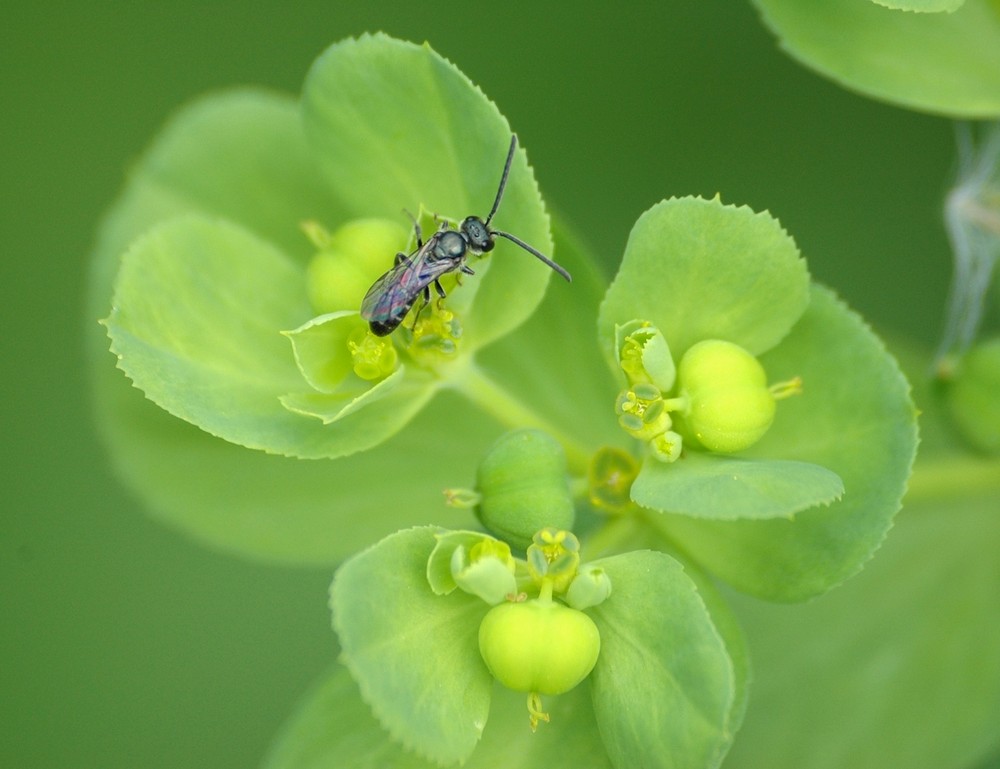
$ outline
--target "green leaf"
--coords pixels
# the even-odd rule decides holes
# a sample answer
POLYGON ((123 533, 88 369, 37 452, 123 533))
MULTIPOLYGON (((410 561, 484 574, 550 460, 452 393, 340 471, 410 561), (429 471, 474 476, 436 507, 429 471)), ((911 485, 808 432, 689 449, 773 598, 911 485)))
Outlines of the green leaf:
POLYGON ((762 440, 743 455, 755 458, 779 458, 820 465, 842 478, 845 492, 839 501, 800 512, 792 519, 713 521, 669 514, 649 518, 698 562, 739 589, 771 600, 796 601, 820 594, 857 572, 881 543, 899 506, 916 448, 916 414, 905 378, 880 341, 862 321, 826 289, 814 287, 809 309, 783 343, 760 358, 771 379, 782 381, 801 374, 804 393, 781 401, 774 424, 762 440))
POLYGON ((705 339, 722 339, 739 345, 757 355, 778 343, 803 312, 808 301, 808 273, 795 245, 776 220, 765 213, 758 214, 745 207, 725 206, 717 199, 680 198, 663 201, 644 213, 632 228, 620 269, 601 304, 598 325, 600 340, 608 361, 613 363, 614 328, 636 319, 650 321, 664 336, 674 357, 678 360, 692 344, 705 339))
POLYGON ((310 161, 295 101, 288 96, 241 89, 205 98, 183 108, 169 123, 132 171, 125 191, 102 223, 92 262, 88 291, 88 314, 95 322, 88 330, 88 342, 102 427, 117 422, 122 411, 116 402, 131 388, 119 373, 112 377, 102 376, 110 368, 106 333, 95 323, 111 311, 113 286, 123 256, 131 242, 155 225, 181 215, 198 212, 236 222, 265 240, 282 246, 283 253, 304 264, 313 249, 299 229, 300 218, 339 210, 310 161))
MULTIPOLYGON (((344 668, 338 666, 320 680, 311 692, 307 694, 275 740, 263 765, 264 769, 434 769, 440 765, 421 758, 390 741, 360 697, 355 683, 344 668)), ((596 726, 587 686, 583 685, 559 697, 545 699, 545 706, 552 720, 533 733, 529 730, 524 696, 497 685, 494 689, 488 724, 478 747, 463 767, 467 769, 503 769, 511 767, 578 766, 590 769, 610 769, 596 726)))
MULTIPOLYGON (((331 186, 357 216, 400 217, 402 208, 416 213, 420 208, 458 221, 470 215, 487 216, 495 198, 511 136, 511 129, 496 107, 464 74, 426 45, 420 46, 378 34, 336 43, 318 58, 309 74, 303 92, 303 118, 319 164, 331 186)), ((462 350, 471 351, 506 334, 525 320, 542 299, 551 270, 512 243, 500 238, 488 258, 469 261, 477 275, 463 277, 462 285, 451 292, 447 305, 461 316, 464 329, 462 350)), ((523 150, 517 152, 501 205, 492 224, 525 240, 543 253, 553 252, 548 217, 523 150)), ((393 254, 386 254, 386 270, 391 266, 393 254)), ((569 292, 570 286, 553 287, 569 292)))
POLYGON ((436 544, 434 527, 422 527, 396 533, 346 562, 338 571, 331 588, 331 605, 344 661, 379 720, 395 739, 419 754, 442 764, 465 761, 476 747, 485 726, 489 710, 492 679, 478 652, 478 627, 489 606, 478 599, 458 590, 445 597, 433 593, 425 575, 428 559, 436 544))
POLYGON ((709 519, 732 520, 744 518, 766 518, 789 517, 806 508, 832 502, 843 494, 843 483, 836 474, 818 465, 801 461, 752 459, 691 452, 681 461, 670 465, 648 457, 631 490, 632 500, 650 509, 709 519))
POLYGON ((663 553, 638 551, 593 562, 607 572, 613 584, 612 595, 590 611, 601 633, 601 653, 591 677, 594 706, 600 732, 615 767, 717 767, 731 739, 731 720, 736 688, 734 668, 723 641, 695 587, 678 562, 663 553))
MULTIPOLYGON (((242 89, 202 99, 184 108, 173 118, 133 170, 124 193, 102 223, 92 262, 88 291, 88 313, 95 321, 106 316, 111 308, 113 285, 124 253, 135 238, 158 223, 186 214, 200 212, 238 223, 265 240, 282 246, 284 253, 304 264, 314 249, 299 230, 300 217, 338 209, 309 160, 295 100, 286 96, 242 89)), ((99 375, 108 369, 107 335, 95 324, 89 328, 89 351, 99 383, 99 393, 114 396, 109 390, 128 388, 120 374, 110 379, 99 375)), ((102 412, 101 422, 115 421, 118 410, 114 406, 102 412)))
POLYGON ((687 576, 695 583, 699 594, 706 606, 713 624, 724 641, 727 655, 732 663, 734 672, 734 693, 730 708, 727 725, 728 741, 720 745, 720 758, 728 751, 729 747, 737 737, 745 715, 752 690, 751 683, 751 660, 746 638, 739 619, 734 612, 728 600, 720 593, 718 585, 696 565, 679 558, 687 576))
MULTIPOLYGON (((783 49, 801 63, 848 88, 897 105, 958 117, 973 118, 996 118, 1000 113, 1000 18, 994 0, 968 0, 952 13, 905 13, 858 0, 755 0, 768 26, 777 34, 783 49)), ((932 5, 957 7, 955 0, 939 0, 932 5)))
POLYGON ((737 611, 746 629, 753 654, 755 674, 753 702, 726 765, 735 769, 813 769, 906 767, 910 769, 956 769, 973 766, 1000 746, 996 715, 1000 712, 1000 657, 995 650, 1000 627, 997 599, 1000 582, 1000 518, 997 514, 1000 462, 974 479, 962 471, 962 464, 972 458, 953 455, 917 464, 907 504, 878 555, 862 574, 837 590, 801 607, 771 606, 748 600, 737 601, 737 611))
POLYGON ((288 95, 249 89, 238 89, 200 98, 178 110, 131 171, 125 190, 103 221, 92 274, 91 292, 99 295, 102 306, 96 317, 103 317, 110 305, 111 285, 121 257, 131 241, 157 223, 187 213, 200 213, 230 220, 281 248, 287 254, 303 264, 316 251, 299 227, 303 219, 341 220, 345 215, 316 166, 303 132, 297 99, 288 95))
MULTIPOLYGON (((588 559, 594 555, 590 550, 602 540, 606 543, 613 543, 614 550, 621 552, 650 548, 666 554, 680 562, 686 575, 694 584, 700 597, 708 611, 713 624, 723 641, 734 671, 734 694, 731 705, 728 723, 728 734, 730 741, 736 737, 744 716, 751 691, 750 682, 750 656, 743 630, 728 600, 722 594, 717 583, 697 564, 680 551, 655 528, 645 524, 639 516, 621 516, 611 520, 594 540, 584 542, 583 547, 588 553, 588 559)), ((584 565, 588 567, 594 562, 589 560, 584 565)), ((726 749, 722 745, 720 755, 726 749)))
MULTIPOLYGON (((102 224, 91 265, 87 306, 87 346, 98 426, 118 474, 159 519, 217 548, 285 562, 333 563, 404 524, 433 520, 449 526, 458 523, 457 515, 410 514, 398 509, 398 494, 389 499, 382 478, 390 460, 378 454, 347 460, 333 468, 328 463, 308 463, 252 452, 223 441, 171 416, 143 397, 114 366, 105 329, 95 322, 111 309, 112 286, 123 253, 133 239, 159 222, 194 211, 223 217, 282 247, 284 253, 304 265, 314 250, 299 228, 300 217, 340 217, 339 209, 308 157, 295 99, 284 95, 240 89, 201 99, 179 111, 132 170, 126 189, 102 224), (371 484, 367 495, 348 494, 348 479, 371 484), (358 516, 358 523, 349 529, 337 523, 347 516, 358 516)), ((399 469, 402 483, 410 470, 441 488, 467 463, 464 477, 473 478, 473 466, 463 450, 445 443, 433 462, 416 448, 444 422, 456 403, 435 405, 436 417, 420 424, 421 436, 406 431, 411 462, 399 469)), ((415 488, 411 501, 429 512, 440 508, 438 490, 415 488)), ((484 450, 496 433, 484 429, 477 445, 484 450)))
POLYGON ((340 418, 333 424, 289 411, 282 404, 282 396, 305 389, 288 344, 279 333, 312 313, 306 304, 303 272, 278 250, 239 227, 226 222, 191 216, 164 223, 135 242, 124 257, 116 285, 112 313, 106 324, 120 368, 147 397, 171 413, 219 437, 247 447, 299 457, 327 457, 348 454, 371 447, 398 431, 434 392, 427 377, 409 377, 406 384, 371 402, 368 408, 341 413, 346 403, 336 406, 340 418))

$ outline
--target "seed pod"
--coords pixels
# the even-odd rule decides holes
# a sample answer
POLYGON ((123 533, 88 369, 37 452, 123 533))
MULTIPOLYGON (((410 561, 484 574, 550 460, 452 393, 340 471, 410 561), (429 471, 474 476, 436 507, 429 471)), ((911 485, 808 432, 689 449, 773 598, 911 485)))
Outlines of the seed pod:
POLYGON ((481 655, 494 677, 507 687, 515 691, 552 695, 564 693, 579 684, 593 669, 600 653, 600 634, 594 622, 584 613, 552 600, 533 599, 519 603, 506 603, 496 606, 487 613, 479 628, 479 644, 481 655))
POLYGON ((679 367, 680 388, 690 401, 684 414, 688 429, 706 449, 721 452, 736 452, 753 445, 765 434, 773 421, 775 410, 775 398, 768 388, 765 371, 755 357, 739 346, 722 340, 705 340, 694 345, 684 354, 679 367))
POLYGON ((324 248, 313 257, 307 269, 307 289, 313 309, 320 314, 342 310, 358 308, 374 277, 391 265, 395 254, 406 247, 408 234, 401 224, 391 220, 367 218, 349 221, 332 234, 324 248))
POLYGON ((516 548, 524 550, 531 544, 534 533, 546 527, 568 530, 572 528, 575 516, 573 502, 568 486, 565 454, 559 444, 547 434, 538 430, 527 429, 507 433, 499 439, 479 465, 477 476, 477 490, 482 497, 476 514, 487 529, 516 548))

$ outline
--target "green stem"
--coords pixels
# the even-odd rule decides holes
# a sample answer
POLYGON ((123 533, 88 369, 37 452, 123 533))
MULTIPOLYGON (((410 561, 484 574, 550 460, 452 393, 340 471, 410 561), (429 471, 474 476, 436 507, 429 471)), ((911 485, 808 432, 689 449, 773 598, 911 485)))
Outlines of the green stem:
POLYGON ((586 554, 585 560, 589 561, 618 554, 639 546, 640 539, 645 533, 644 526, 635 509, 616 515, 607 517, 606 521, 581 543, 581 552, 586 554))
POLYGON ((905 500, 911 502, 980 495, 991 490, 1000 492, 1000 477, 997 460, 965 456, 924 461, 917 464, 911 477, 905 500))
POLYGON ((473 363, 471 362, 460 372, 452 372, 449 386, 485 412, 510 429, 533 428, 544 430, 560 442, 566 452, 570 473, 574 475, 584 475, 589 465, 591 452, 556 426, 541 414, 513 395, 473 363))

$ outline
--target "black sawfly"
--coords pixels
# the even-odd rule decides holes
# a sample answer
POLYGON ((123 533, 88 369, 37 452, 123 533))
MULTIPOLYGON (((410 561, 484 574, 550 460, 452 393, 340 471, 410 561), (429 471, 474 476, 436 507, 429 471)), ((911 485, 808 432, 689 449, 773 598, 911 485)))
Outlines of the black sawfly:
POLYGON ((568 281, 572 278, 565 269, 519 238, 509 233, 490 228, 490 224, 500 205, 517 145, 516 133, 512 138, 495 200, 489 214, 485 219, 475 216, 466 217, 457 229, 452 229, 446 221, 426 242, 422 242, 419 224, 414 220, 417 249, 410 254, 398 253, 391 269, 378 278, 366 294, 361 304, 361 316, 369 322, 372 333, 378 336, 386 336, 399 326, 418 298, 422 296, 425 304, 430 302, 430 288, 432 284, 442 299, 446 294, 440 282, 442 276, 452 272, 459 272, 470 275, 475 273, 466 263, 469 254, 481 255, 493 250, 496 235, 510 240, 539 259, 568 281))

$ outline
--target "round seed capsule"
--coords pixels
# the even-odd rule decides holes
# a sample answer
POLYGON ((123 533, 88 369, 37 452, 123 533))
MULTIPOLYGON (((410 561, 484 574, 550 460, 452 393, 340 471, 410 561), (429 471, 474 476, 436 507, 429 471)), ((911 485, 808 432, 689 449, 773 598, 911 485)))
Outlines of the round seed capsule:
POLYGON ((314 256, 307 269, 307 289, 313 309, 320 314, 359 307, 373 279, 390 265, 395 254, 406 246, 408 233, 399 223, 386 219, 367 218, 349 221, 332 234, 326 247, 314 256))
POLYGON ((539 430, 527 429, 507 433, 498 440, 480 464, 477 473, 477 490, 482 497, 476 513, 483 524, 494 534, 522 551, 530 545, 535 532, 547 527, 570 530, 573 526, 575 515, 573 501, 568 488, 566 458, 561 446, 547 434, 539 430))
POLYGON ((597 661, 600 650, 600 634, 594 622, 584 613, 552 600, 533 599, 519 603, 505 603, 494 607, 484 618, 479 628, 479 646, 482 657, 495 678, 512 690, 557 696, 575 687, 590 673, 597 661))
POLYGON ((688 429, 706 449, 721 452, 736 452, 753 445, 766 433, 773 421, 775 413, 775 398, 768 388, 764 369, 755 357, 739 346, 722 340, 705 340, 694 345, 684 354, 679 367, 680 386, 689 399, 688 409, 684 414, 688 429))

